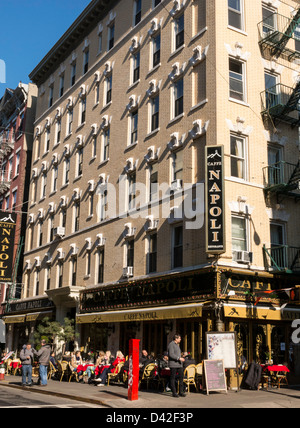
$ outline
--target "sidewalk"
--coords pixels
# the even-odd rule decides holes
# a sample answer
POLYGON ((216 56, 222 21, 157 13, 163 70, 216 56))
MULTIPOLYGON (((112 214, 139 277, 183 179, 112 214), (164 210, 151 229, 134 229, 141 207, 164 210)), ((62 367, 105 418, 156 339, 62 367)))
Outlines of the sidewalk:
MULTIPOLYGON (((91 385, 73 382, 49 380, 47 387, 42 387, 35 385, 27 390, 44 394, 50 394, 58 397, 71 399, 94 404, 98 404, 107 408, 120 408, 135 409, 139 408, 152 409, 176 409, 211 408, 300 408, 300 387, 296 387, 255 391, 243 390, 239 392, 233 391, 228 391, 228 393, 212 393, 208 396, 202 393, 192 392, 185 397, 173 398, 170 393, 163 393, 156 390, 149 390, 143 389, 139 391, 139 400, 132 402, 128 401, 127 396, 127 389, 123 386, 118 384, 102 387, 98 387, 91 385)), ((5 376, 5 380, 0 382, 0 387, 15 388, 25 390, 21 385, 21 376, 5 376)))

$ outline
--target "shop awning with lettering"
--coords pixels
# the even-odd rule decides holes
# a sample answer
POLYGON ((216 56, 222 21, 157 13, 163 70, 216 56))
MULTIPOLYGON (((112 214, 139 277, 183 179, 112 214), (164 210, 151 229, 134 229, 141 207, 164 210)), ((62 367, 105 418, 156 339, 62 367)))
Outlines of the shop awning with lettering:
POLYGON ((44 312, 39 312, 28 314, 27 313, 26 320, 27 321, 36 321, 38 319, 42 319, 42 318, 51 316, 54 313, 51 311, 46 311, 44 312))
POLYGON ((224 317, 235 318, 253 319, 266 320, 278 321, 287 320, 292 320, 300 318, 300 308, 287 308, 281 309, 280 307, 264 306, 261 307, 250 304, 236 304, 224 303, 224 317))
POLYGON ((9 324, 24 323, 25 321, 26 315, 24 314, 20 315, 10 316, 6 316, 2 318, 5 324, 9 324))
POLYGON ((202 309, 204 302, 198 303, 183 305, 179 305, 160 307, 126 310, 120 311, 102 312, 87 314, 83 314, 77 315, 76 320, 78 324, 99 323, 117 322, 150 321, 170 319, 189 318, 197 318, 202 316, 202 309))

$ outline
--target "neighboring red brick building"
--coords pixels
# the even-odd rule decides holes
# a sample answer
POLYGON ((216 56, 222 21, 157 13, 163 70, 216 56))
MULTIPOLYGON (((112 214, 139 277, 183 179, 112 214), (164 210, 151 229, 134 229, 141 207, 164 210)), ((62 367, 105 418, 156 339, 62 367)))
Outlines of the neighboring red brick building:
MULTIPOLYGON (((17 212, 17 221, 14 248, 14 261, 16 261, 16 257, 18 246, 21 242, 21 237, 23 237, 23 245, 25 237, 26 218, 29 183, 30 177, 33 134, 35 116, 37 92, 37 87, 33 84, 26 84, 20 83, 15 90, 7 89, 0 101, 0 210, 7 212, 17 212)), ((20 256, 16 278, 17 285, 13 291, 13 297, 19 297, 21 291, 23 256, 23 250, 20 256)), ((0 284, 0 314, 5 313, 5 302, 8 295, 9 284, 0 284)))

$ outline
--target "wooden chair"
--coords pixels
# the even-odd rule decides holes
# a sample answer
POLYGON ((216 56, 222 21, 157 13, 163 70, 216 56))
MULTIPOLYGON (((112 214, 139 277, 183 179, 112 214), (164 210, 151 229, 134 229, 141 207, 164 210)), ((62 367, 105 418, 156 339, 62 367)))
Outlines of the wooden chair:
MULTIPOLYGON (((188 393, 190 393, 190 385, 193 385, 198 393, 198 388, 195 381, 196 373, 196 365, 189 365, 184 371, 184 377, 183 381, 185 385, 186 384, 188 389, 188 393)), ((179 384, 178 387, 179 389, 179 384)))
POLYGON ((55 368, 51 361, 49 363, 48 378, 48 380, 52 378, 52 376, 56 374, 58 371, 59 370, 55 368))
POLYGON ((58 367, 58 371, 57 372, 58 376, 60 376, 60 383, 65 375, 66 376, 67 376, 69 368, 69 363, 65 361, 58 361, 57 363, 58 367))
POLYGON ((6 369, 6 374, 9 375, 11 374, 12 370, 12 368, 10 364, 12 363, 12 359, 8 358, 10 359, 8 359, 5 361, 6 369))
POLYGON ((203 378, 203 365, 204 364, 200 363, 196 365, 196 368, 195 381, 198 388, 200 391, 201 387, 203 378))
POLYGON ((21 361, 20 359, 15 359, 17 360, 13 360, 13 365, 14 363, 16 364, 14 368, 12 368, 12 373, 14 377, 19 371, 20 374, 21 366, 22 366, 21 361))
POLYGON ((147 390, 148 390, 149 384, 155 380, 155 378, 157 371, 157 367, 155 363, 150 363, 145 367, 143 372, 142 377, 139 381, 139 386, 144 382, 146 382, 147 386, 147 390))
POLYGON ((157 377, 156 378, 157 382, 157 386, 158 390, 161 384, 163 387, 163 392, 167 391, 166 390, 166 384, 168 380, 167 378, 160 375, 158 371, 157 373, 157 377))
POLYGON ((69 382, 71 382, 72 378, 75 377, 76 381, 79 382, 79 378, 77 370, 74 371, 74 369, 71 364, 72 363, 68 363, 68 366, 70 374, 69 378, 69 382))
POLYGON ((281 371, 283 372, 277 372, 274 377, 276 379, 274 379, 278 388, 279 390, 280 388, 280 386, 286 384, 284 385, 289 386, 287 378, 287 372, 281 371))
POLYGON ((119 384, 121 380, 120 377, 121 370, 124 364, 124 362, 120 362, 117 366, 114 373, 108 373, 107 378, 107 384, 109 387, 109 383, 111 380, 113 381, 117 380, 119 384))

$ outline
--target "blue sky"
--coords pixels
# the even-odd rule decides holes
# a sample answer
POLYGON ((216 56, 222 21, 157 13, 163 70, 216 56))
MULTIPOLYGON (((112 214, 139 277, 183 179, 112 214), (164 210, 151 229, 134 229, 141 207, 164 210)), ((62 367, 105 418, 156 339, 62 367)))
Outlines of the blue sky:
POLYGON ((3 95, 6 87, 15 89, 20 81, 24 83, 28 83, 29 79, 28 75, 64 33, 90 2, 90 0, 0 0, 0 12, 1 16, 0 35, 0 99, 3 95), (5 78, 6 82, 2 84, 3 78, 3 60, 5 64, 5 78))

